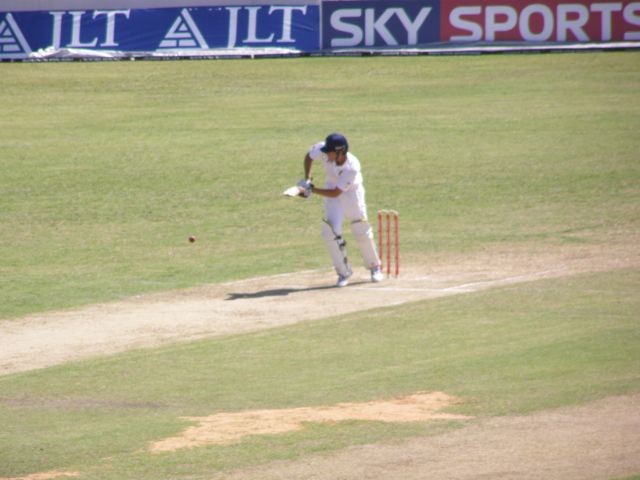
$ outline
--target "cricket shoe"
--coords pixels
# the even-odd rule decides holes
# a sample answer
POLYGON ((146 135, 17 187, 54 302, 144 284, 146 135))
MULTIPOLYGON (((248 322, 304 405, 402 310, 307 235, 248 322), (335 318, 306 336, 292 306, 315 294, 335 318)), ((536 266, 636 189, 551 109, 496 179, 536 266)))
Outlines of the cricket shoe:
POLYGON ((376 267, 372 269, 371 270, 371 281, 375 283, 381 282, 384 278, 384 276, 380 268, 381 267, 376 267))
POLYGON ((350 273, 346 275, 339 274, 336 286, 340 288, 345 287, 347 286, 349 282, 348 280, 351 275, 351 273, 350 273))

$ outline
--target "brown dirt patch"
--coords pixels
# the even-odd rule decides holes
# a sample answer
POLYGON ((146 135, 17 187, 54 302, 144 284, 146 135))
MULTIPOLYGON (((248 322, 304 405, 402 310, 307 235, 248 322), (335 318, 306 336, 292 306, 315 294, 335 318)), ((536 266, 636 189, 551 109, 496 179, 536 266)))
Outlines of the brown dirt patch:
POLYGON ((422 422, 441 419, 447 420, 471 418, 466 416, 442 413, 441 410, 457 402, 455 398, 439 391, 429 393, 419 393, 395 399, 362 403, 342 403, 332 406, 279 409, 250 410, 239 412, 225 412, 203 417, 183 417, 184 420, 197 422, 197 426, 189 427, 180 435, 155 442, 150 446, 150 450, 156 453, 176 450, 182 448, 215 444, 220 445, 240 442, 243 437, 250 435, 263 435, 283 433, 302 430, 304 423, 333 423, 350 420, 393 422, 422 422))
POLYGON ((31 474, 26 476, 6 478, 0 476, 0 480, 51 480, 60 478, 65 477, 76 477, 80 475, 78 472, 51 471, 50 471, 46 472, 43 472, 31 474))
POLYGON ((530 480, 545 479, 583 480, 620 478, 640 473, 640 394, 605 399, 588 405, 546 411, 524 416, 495 418, 473 422, 457 430, 431 437, 421 438, 385 445, 379 444, 353 447, 328 455, 312 455, 293 461, 280 461, 250 469, 211 476, 210 480, 349 480, 398 479, 407 480, 440 479, 458 480, 487 479, 497 480, 508 479, 530 480))

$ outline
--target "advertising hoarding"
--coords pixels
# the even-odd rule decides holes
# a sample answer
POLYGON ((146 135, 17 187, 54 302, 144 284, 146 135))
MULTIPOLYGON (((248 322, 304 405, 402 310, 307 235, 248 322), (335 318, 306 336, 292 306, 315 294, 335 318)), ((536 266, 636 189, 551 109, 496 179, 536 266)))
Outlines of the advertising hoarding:
POLYGON ((0 57, 18 58, 40 49, 80 49, 98 51, 142 52, 162 52, 241 48, 246 47, 276 47, 298 51, 314 51, 319 49, 319 7, 314 5, 250 5, 246 6, 226 6, 132 10, 82 10, 62 11, 10 12, 0 16, 0 57))
MULTIPOLYGON (((259 53, 276 49, 283 54, 319 53, 366 50, 404 50, 452 45, 457 48, 467 45, 538 44, 556 45, 625 42, 640 42, 640 1, 590 0, 322 0, 263 4, 254 0, 226 5, 222 0, 210 0, 212 5, 157 8, 102 9, 74 8, 43 11, 32 10, 0 11, 0 60, 35 58, 46 58, 47 52, 74 51, 79 55, 117 57, 138 54, 144 56, 206 56, 216 52, 234 52, 246 49, 259 53)), ((59 4, 77 0, 57 0, 59 4)))

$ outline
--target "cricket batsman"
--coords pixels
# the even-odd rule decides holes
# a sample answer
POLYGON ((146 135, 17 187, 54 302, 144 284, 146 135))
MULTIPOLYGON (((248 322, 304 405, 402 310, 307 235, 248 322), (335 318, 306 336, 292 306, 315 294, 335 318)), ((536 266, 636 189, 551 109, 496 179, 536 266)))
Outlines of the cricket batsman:
POLYGON ((347 258, 346 243, 342 236, 342 227, 344 218, 350 222, 351 231, 360 249, 365 267, 370 270, 372 282, 380 282, 383 278, 380 266, 380 260, 376 251, 372 228, 368 221, 361 165, 357 157, 350 152, 347 140, 341 133, 332 133, 326 137, 325 141, 317 143, 310 148, 304 157, 304 178, 297 184, 301 195, 307 198, 314 194, 324 197, 324 216, 321 233, 338 276, 337 287, 345 287, 352 272, 347 258), (322 162, 325 172, 325 183, 323 188, 317 188, 311 182, 311 174, 313 163, 318 160, 322 162))

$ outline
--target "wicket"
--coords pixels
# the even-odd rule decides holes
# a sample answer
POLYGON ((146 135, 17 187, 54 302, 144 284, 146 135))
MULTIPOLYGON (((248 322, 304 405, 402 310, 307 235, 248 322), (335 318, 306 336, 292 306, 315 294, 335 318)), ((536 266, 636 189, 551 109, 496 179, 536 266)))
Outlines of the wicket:
POLYGON ((396 210, 378 210, 379 252, 381 264, 381 269, 384 273, 385 267, 384 258, 386 252, 386 266, 387 276, 391 276, 392 266, 392 246, 395 251, 395 276, 399 276, 399 215, 396 210), (383 233, 386 225, 386 243, 383 233), (392 223, 394 232, 392 242, 392 223))

